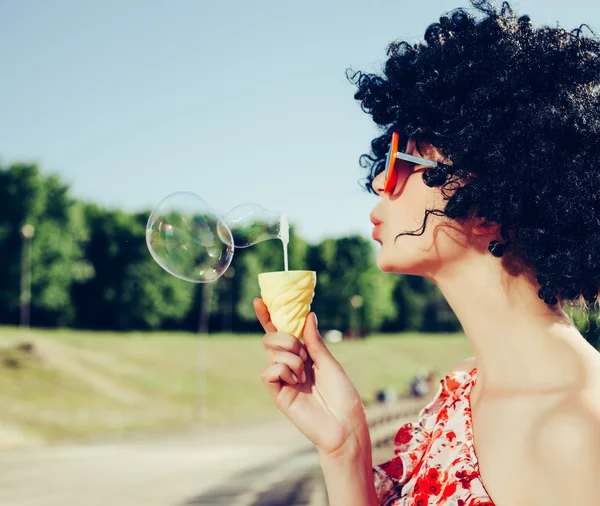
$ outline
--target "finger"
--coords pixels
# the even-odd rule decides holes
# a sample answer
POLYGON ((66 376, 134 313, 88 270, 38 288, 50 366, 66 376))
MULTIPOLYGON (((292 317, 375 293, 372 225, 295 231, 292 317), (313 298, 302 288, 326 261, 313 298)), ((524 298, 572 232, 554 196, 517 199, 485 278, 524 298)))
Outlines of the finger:
POLYGON ((292 334, 280 332, 275 332, 273 333, 268 333, 264 335, 262 341, 265 349, 275 348, 290 352, 300 356, 303 361, 307 360, 308 354, 304 344, 294 336, 292 334))
POLYGON ((275 399, 279 394, 284 383, 292 385, 297 383, 293 376, 292 372, 287 365, 280 363, 271 366, 262 371, 261 378, 271 396, 275 399))
POLYGON ((271 320, 269 312, 264 302, 261 298, 255 298, 254 301, 254 307, 256 315, 263 328, 266 332, 278 332, 271 320))
POLYGON ((306 381, 304 361, 297 355, 293 353, 276 349, 270 349, 268 355, 268 357, 271 364, 280 363, 287 365, 290 370, 300 379, 300 383, 304 383, 306 381))
POLYGON ((311 358, 317 367, 325 362, 332 361, 339 365, 337 361, 333 356, 322 339, 317 327, 317 319, 315 313, 311 312, 306 320, 303 332, 304 343, 311 358))

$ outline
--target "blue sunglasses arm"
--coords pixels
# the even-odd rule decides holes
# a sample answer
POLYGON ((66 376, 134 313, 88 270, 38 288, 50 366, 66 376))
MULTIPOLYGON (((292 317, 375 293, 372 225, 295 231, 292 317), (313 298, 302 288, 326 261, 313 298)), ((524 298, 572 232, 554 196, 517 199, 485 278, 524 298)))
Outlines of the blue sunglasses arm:
POLYGON ((421 165, 425 165, 431 167, 437 167, 438 163, 434 161, 418 157, 413 156, 402 152, 396 152, 396 158, 402 159, 407 161, 421 165))

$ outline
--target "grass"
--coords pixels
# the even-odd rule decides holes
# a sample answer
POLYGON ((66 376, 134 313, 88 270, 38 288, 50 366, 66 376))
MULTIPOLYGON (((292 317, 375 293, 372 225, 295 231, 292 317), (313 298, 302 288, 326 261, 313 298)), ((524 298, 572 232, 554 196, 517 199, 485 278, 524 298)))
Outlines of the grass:
MULTIPOLYGON (((181 333, 100 333, 63 330, 23 330, 12 328, 0 328, 0 447, 13 447, 72 439, 84 439, 133 431, 158 430, 186 427, 195 424, 220 424, 270 416, 278 413, 260 380, 260 371, 268 365, 259 335, 237 336, 231 335, 203 336, 181 333), (31 343, 30 349, 22 343, 31 343)), ((376 389, 391 386, 403 391, 418 368, 433 369, 440 378, 455 362, 473 354, 464 335, 427 335, 403 334, 395 336, 373 336, 363 341, 346 341, 329 345, 332 352, 343 365, 365 400, 373 399, 376 389)))

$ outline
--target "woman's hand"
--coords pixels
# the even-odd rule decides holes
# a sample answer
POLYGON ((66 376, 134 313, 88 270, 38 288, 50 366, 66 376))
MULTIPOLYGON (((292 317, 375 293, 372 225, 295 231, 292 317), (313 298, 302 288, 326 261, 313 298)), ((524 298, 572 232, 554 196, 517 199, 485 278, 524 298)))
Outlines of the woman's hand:
POLYGON ((338 454, 355 445, 358 440, 362 445, 368 437, 368 428, 363 403, 356 389, 341 366, 328 350, 317 329, 317 321, 315 313, 310 313, 306 320, 303 333, 304 344, 293 335, 277 331, 272 322, 267 307, 259 297, 254 302, 256 314, 266 333, 262 340, 271 365, 262 372, 261 377, 276 405, 295 425, 302 433, 314 443, 321 455, 329 456, 338 454))

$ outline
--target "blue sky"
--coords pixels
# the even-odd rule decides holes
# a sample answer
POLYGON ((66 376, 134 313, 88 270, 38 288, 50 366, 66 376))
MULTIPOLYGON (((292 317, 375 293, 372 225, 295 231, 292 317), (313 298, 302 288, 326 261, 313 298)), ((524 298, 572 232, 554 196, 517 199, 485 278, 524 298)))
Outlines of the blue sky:
MULTIPOLYGON (((357 182, 364 174, 357 161, 378 132, 353 98, 354 88, 345 78, 346 67, 377 72, 384 61, 387 44, 396 39, 420 40, 428 24, 453 7, 469 5, 466 1, 430 0, 424 2, 333 0, 176 1, 106 0, 99 2, 75 0, 0 0, 0 111, 0 156, 3 162, 37 161, 44 172, 55 172, 71 184, 75 196, 105 205, 130 210, 150 209, 167 194, 180 190, 195 191, 221 213, 239 204, 252 201, 287 213, 302 235, 310 241, 353 233, 370 234, 369 213, 377 199, 363 191, 357 182)), ((570 29, 584 22, 600 32, 600 7, 589 1, 523 0, 512 5, 531 15, 535 24, 559 24, 570 29)))

